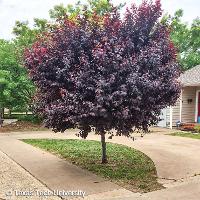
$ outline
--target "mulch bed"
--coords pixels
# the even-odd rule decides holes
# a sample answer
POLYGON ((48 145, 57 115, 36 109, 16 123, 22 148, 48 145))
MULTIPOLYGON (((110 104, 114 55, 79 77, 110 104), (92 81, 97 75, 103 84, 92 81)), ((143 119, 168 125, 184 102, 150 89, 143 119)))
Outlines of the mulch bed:
POLYGON ((180 130, 185 131, 194 131, 194 128, 196 124, 194 123, 183 123, 180 128, 180 130))
POLYGON ((29 122, 22 121, 18 121, 7 125, 5 125, 2 127, 0 127, 0 133, 11 132, 26 131, 36 131, 49 130, 45 128, 44 127, 42 124, 36 124, 29 122))

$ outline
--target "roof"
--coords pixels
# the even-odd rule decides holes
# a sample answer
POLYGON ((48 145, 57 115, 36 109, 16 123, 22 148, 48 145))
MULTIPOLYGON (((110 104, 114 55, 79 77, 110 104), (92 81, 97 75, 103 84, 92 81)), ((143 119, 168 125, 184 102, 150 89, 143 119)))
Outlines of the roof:
POLYGON ((196 65, 198 66, 192 68, 188 70, 182 74, 181 73, 180 80, 182 85, 185 86, 200 86, 200 65, 196 65))

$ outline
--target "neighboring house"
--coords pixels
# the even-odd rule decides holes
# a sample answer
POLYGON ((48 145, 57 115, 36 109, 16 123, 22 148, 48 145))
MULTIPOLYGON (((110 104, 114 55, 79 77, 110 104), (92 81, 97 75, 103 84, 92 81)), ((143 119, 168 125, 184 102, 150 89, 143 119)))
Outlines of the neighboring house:
POLYGON ((193 123, 198 122, 198 117, 200 117, 200 65, 197 66, 187 71, 183 74, 180 77, 180 79, 182 87, 181 94, 178 100, 177 101, 175 106, 166 108, 162 110, 161 119, 163 120, 158 123, 158 126, 171 128, 174 126, 176 126, 176 122, 181 121, 179 122, 188 123, 193 123))

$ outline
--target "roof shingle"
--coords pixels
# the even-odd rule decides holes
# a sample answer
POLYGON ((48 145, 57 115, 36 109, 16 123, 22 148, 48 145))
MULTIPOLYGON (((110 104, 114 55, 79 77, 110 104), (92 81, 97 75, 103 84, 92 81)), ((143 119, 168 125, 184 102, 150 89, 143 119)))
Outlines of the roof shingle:
POLYGON ((185 72, 186 73, 181 74, 180 79, 182 85, 185 86, 200 86, 200 65, 197 65, 197 66, 190 69, 185 72))

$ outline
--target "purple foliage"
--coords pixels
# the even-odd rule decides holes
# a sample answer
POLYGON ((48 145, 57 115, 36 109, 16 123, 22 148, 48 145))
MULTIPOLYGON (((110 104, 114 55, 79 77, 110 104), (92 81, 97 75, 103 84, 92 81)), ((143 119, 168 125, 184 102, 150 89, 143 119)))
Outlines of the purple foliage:
POLYGON ((46 126, 54 129, 54 131, 65 131, 66 129, 78 127, 82 137, 86 138, 92 127, 94 127, 97 133, 105 132, 113 129, 117 130, 118 134, 129 135, 133 128, 141 129, 147 131, 149 126, 156 124, 159 118, 160 110, 175 103, 180 93, 180 86, 178 79, 180 73, 178 64, 176 60, 176 51, 169 37, 169 31, 167 27, 161 24, 158 20, 162 13, 160 2, 158 0, 154 3, 145 1, 138 7, 134 5, 126 11, 125 17, 121 20, 118 10, 113 7, 113 10, 102 18, 94 14, 91 18, 84 16, 80 16, 74 21, 67 19, 59 24, 52 32, 48 33, 25 52, 25 64, 29 71, 30 76, 35 83, 38 89, 36 97, 36 106, 37 110, 44 118, 46 126))

